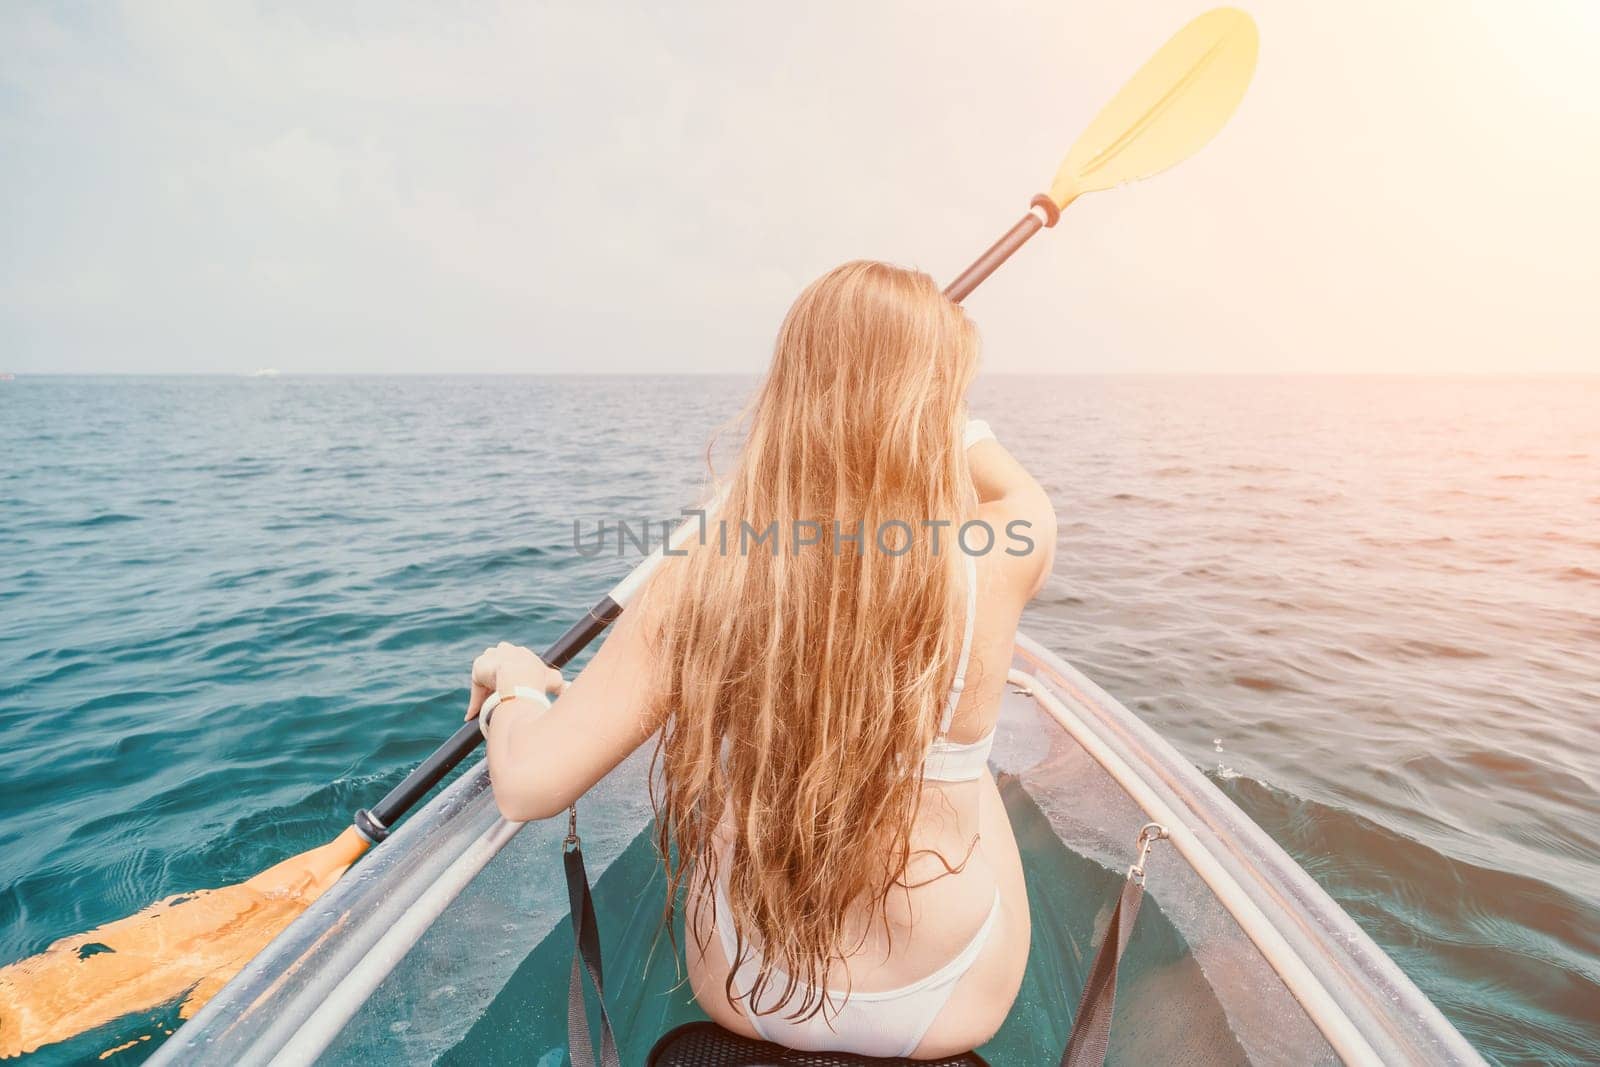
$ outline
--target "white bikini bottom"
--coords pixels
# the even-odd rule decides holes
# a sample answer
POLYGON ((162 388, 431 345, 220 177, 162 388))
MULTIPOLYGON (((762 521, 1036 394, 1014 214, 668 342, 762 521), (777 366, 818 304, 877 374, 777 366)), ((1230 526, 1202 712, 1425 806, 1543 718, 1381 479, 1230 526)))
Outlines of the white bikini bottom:
MULTIPOLYGON (((763 1040, 803 1051, 833 1050, 878 1057, 907 1057, 915 1050, 947 1002, 957 983, 972 967, 995 927, 1002 906, 998 888, 987 917, 968 944, 950 961, 928 976, 896 989, 831 995, 830 1006, 801 1021, 786 1017, 810 989, 797 981, 795 999, 777 1011, 762 1015, 748 994, 760 970, 760 955, 748 950, 745 959, 735 968, 733 990, 744 997, 744 1015, 763 1040)), ((720 879, 714 889, 715 921, 726 958, 732 965, 737 950, 731 914, 720 879)), ((788 984, 787 977, 774 969, 766 990, 775 1002, 788 984)))

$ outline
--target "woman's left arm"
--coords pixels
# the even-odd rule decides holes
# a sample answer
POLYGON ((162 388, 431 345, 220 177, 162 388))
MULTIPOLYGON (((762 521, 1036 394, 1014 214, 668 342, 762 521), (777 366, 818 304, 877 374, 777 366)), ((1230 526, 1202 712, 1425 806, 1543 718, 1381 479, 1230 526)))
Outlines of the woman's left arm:
MULTIPOLYGON (((654 674, 641 611, 629 610, 620 618, 591 662, 547 710, 536 701, 521 698, 505 699, 493 710, 487 730, 488 764, 497 806, 508 821, 528 821, 554 817, 573 803, 660 728, 658 705, 652 691, 654 674)), ((503 644, 485 652, 473 665, 473 694, 466 718, 474 717, 490 692, 507 694, 520 685, 543 691, 559 687, 559 676, 526 649, 503 644)))

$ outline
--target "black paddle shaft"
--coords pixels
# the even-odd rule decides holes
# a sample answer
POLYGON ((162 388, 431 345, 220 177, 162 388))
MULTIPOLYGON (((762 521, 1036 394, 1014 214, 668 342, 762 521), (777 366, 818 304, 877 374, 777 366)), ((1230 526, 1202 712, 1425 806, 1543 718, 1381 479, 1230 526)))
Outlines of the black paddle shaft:
MULTIPOLYGON (((353 821, 358 832, 375 844, 385 839, 396 822, 484 741, 477 723, 468 721, 372 808, 356 812, 353 821)), ((1029 212, 947 287, 944 295, 958 304, 1039 230, 1056 225, 1060 210, 1047 195, 1034 196, 1029 212)), ((597 637, 621 614, 622 608, 608 595, 594 606, 541 655, 541 659, 551 667, 562 668, 597 637)))
MULTIPOLYGON (((468 721, 371 809, 362 809, 355 814, 354 823, 358 831, 375 844, 385 839, 396 822, 454 768, 484 741, 477 721, 468 721)), ((547 665, 560 669, 585 648, 621 614, 622 608, 608 594, 561 635, 540 657, 547 665)))

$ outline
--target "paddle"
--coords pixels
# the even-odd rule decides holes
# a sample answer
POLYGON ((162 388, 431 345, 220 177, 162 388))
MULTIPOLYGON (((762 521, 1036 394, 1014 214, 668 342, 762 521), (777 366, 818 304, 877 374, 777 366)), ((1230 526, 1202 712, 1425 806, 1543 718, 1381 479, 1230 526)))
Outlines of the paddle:
MULTIPOLYGON (((55 942, 41 954, 0 969, 0 1058, 31 1050, 132 1013, 183 999, 181 1014, 187 1018, 372 845, 381 842, 398 820, 482 742, 476 723, 467 723, 369 810, 357 811, 353 825, 331 843, 290 859, 239 885, 167 898, 130 917, 55 942)), ((1254 69, 1257 39, 1251 18, 1235 9, 1220 8, 1198 17, 1163 46, 1097 116, 1066 157, 1047 194, 1035 197, 1027 214, 948 287, 945 294, 959 303, 1039 229, 1055 225, 1061 211, 1082 195, 1158 173, 1196 152, 1217 133, 1235 110, 1254 69)), ((658 548, 542 653, 546 663, 563 667, 616 619, 663 559, 658 548)), ((675 535, 680 545, 691 531, 688 523, 675 535)))
POLYGON ((950 299, 959 303, 1039 229, 1055 225, 1061 211, 1083 195, 1152 176, 1188 158, 1211 140, 1233 115, 1249 83, 1256 63, 1258 36, 1252 19, 1242 11, 1225 7, 1211 10, 1188 23, 1144 64, 1101 111, 1075 143, 1058 170, 1048 193, 1034 197, 1030 212, 944 290, 950 299))

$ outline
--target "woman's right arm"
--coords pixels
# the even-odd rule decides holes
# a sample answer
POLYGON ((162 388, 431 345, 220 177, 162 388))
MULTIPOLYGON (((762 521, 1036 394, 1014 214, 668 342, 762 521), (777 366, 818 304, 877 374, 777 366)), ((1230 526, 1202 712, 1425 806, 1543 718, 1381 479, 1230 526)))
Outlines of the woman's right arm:
MULTIPOLYGON (((661 702, 654 691, 654 655, 647 633, 653 623, 650 598, 641 595, 616 623, 592 660, 547 710, 530 701, 510 700, 496 709, 486 731, 490 777, 497 805, 507 820, 530 821, 552 817, 566 809, 662 726, 661 702)), ((508 692, 519 685, 540 689, 552 684, 549 670, 531 650, 505 645, 487 651, 474 666, 474 691, 467 718, 475 716, 490 691, 508 692)))
POLYGON ((1052 569, 1057 531, 1055 511, 1044 489, 1010 453, 991 436, 979 440, 968 449, 968 460, 982 515, 995 527, 997 551, 1018 550, 1018 534, 1032 542, 1032 548, 1023 555, 1014 557, 1020 585, 1029 600, 1042 588, 1052 569))

